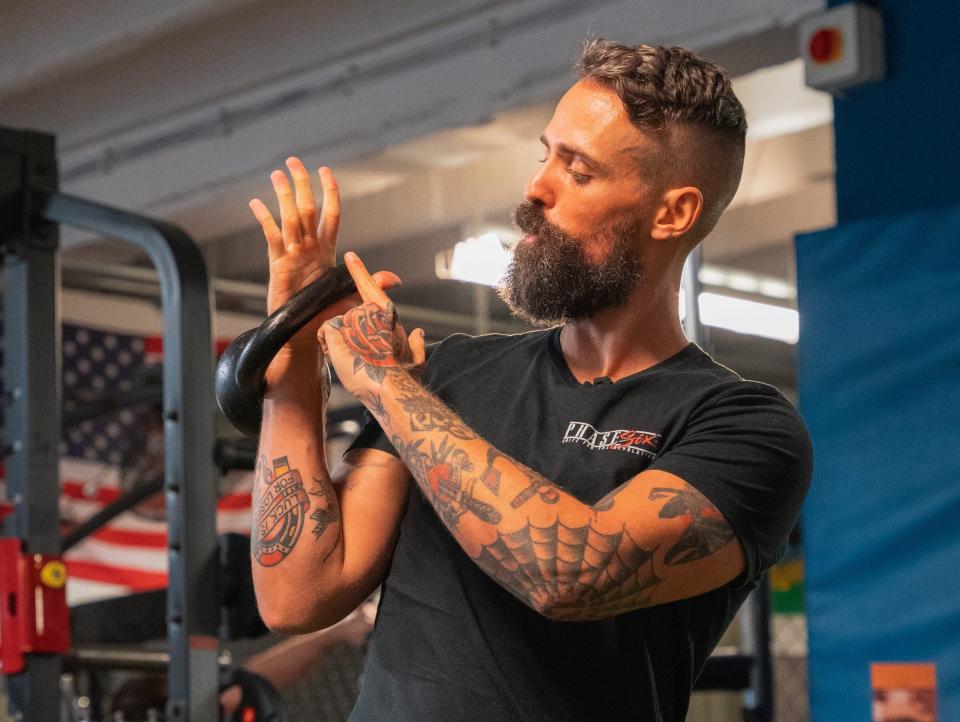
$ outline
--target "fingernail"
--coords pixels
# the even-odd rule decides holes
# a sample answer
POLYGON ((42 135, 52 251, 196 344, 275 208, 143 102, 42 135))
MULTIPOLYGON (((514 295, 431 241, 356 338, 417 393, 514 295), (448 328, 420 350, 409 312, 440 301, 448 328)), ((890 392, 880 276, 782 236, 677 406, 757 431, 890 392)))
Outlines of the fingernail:
POLYGON ((357 254, 351 251, 347 251, 344 255, 344 259, 347 260, 352 260, 357 258, 357 254))

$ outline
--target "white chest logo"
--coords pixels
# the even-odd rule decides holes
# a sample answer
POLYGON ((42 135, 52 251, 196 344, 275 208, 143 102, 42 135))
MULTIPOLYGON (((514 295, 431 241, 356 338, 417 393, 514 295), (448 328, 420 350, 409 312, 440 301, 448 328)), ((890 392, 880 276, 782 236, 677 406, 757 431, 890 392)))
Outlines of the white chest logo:
POLYGON ((655 432, 621 429, 602 431, 598 430, 589 423, 577 421, 571 421, 568 426, 563 439, 563 443, 579 443, 596 450, 616 450, 655 458, 661 442, 661 435, 655 432))

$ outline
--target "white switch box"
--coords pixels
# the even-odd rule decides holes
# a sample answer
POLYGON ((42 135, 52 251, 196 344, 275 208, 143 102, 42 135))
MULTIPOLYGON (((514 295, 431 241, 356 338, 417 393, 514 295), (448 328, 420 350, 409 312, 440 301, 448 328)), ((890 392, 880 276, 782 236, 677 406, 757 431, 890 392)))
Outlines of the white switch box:
POLYGON ((850 2, 806 19, 800 25, 800 49, 805 65, 805 82, 809 87, 832 92, 869 82, 875 82, 883 79, 885 70, 883 18, 879 9, 857 2, 850 2))

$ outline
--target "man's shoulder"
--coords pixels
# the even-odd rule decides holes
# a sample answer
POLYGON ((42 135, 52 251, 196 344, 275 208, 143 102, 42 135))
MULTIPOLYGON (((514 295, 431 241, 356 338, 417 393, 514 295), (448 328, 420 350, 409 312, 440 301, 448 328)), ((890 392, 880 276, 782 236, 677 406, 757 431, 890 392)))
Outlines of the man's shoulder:
POLYGON ((776 418, 781 425, 785 424, 795 427, 798 433, 804 434, 803 421, 794 404, 777 387, 761 381, 745 378, 734 370, 718 362, 692 343, 683 358, 678 358, 676 363, 666 365, 659 374, 659 388, 674 399, 678 408, 683 408, 690 419, 728 417, 733 424, 748 423, 753 419, 776 418))
POLYGON ((693 350, 689 363, 683 364, 672 370, 676 376, 686 375, 710 397, 720 400, 739 397, 743 395, 771 399, 778 403, 783 402, 789 403, 777 387, 764 382, 743 377, 736 371, 718 362, 709 354, 692 345, 693 350))

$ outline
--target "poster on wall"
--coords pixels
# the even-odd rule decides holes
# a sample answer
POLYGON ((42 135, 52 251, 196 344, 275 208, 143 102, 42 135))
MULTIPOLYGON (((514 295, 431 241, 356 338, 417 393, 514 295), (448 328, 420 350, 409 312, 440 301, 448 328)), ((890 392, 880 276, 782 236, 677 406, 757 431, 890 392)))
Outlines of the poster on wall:
POLYGON ((934 664, 926 663, 872 663, 870 669, 872 693, 872 722, 936 722, 936 669, 934 664))

